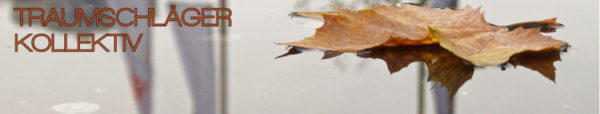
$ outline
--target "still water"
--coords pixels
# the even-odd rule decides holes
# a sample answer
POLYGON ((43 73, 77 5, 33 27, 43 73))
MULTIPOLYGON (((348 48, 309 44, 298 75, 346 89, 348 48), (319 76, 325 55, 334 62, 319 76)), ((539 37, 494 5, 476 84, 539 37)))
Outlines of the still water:
MULTIPOLYGON (((239 24, 231 28, 232 65, 241 66, 231 68, 231 113, 335 113, 418 113, 418 62, 413 62, 397 72, 390 74, 385 60, 360 58, 353 53, 347 53, 330 59, 320 60, 323 53, 319 51, 309 51, 275 60, 271 58, 286 52, 285 46, 273 45, 274 42, 282 42, 297 41, 312 35, 323 22, 316 20, 285 17, 292 11, 332 11, 329 2, 312 1, 272 1, 268 2, 256 1, 246 1, 232 2, 232 9, 253 9, 243 10, 233 17, 243 18, 239 24), (256 6, 248 4, 278 4, 256 6)), ((467 79, 456 91, 454 113, 495 113, 499 114, 512 113, 597 113, 598 87, 598 62, 597 9, 594 5, 598 1, 546 1, 538 0, 528 1, 510 0, 506 1, 480 0, 461 1, 459 8, 468 5, 476 7, 481 6, 489 23, 505 25, 517 22, 557 17, 559 22, 566 25, 555 33, 545 34, 572 44, 569 52, 560 54, 560 60, 554 62, 556 76, 554 80, 524 66, 508 67, 503 72, 501 66, 493 67, 475 68, 471 77, 458 77, 467 79)), ((425 113, 435 113, 434 95, 431 88, 436 84, 429 82, 426 87, 425 96, 425 113)), ((346 2, 346 8, 362 9, 369 5, 352 5, 352 2, 346 2)))

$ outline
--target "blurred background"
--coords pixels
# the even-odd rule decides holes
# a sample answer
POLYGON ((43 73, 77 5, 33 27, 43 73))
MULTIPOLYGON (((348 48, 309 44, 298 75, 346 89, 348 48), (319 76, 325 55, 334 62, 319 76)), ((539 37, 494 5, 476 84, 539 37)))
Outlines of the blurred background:
MULTIPOLYGON (((562 0, 458 0, 455 4, 456 9, 467 6, 480 7, 488 22, 498 25, 557 17, 559 23, 566 25, 553 33, 544 34, 569 43, 572 47, 565 53, 561 53, 561 61, 554 62, 556 78, 551 81, 536 71, 522 67, 507 67, 504 71, 499 67, 488 67, 476 68, 473 77, 461 86, 450 104, 452 111, 440 111, 440 101, 435 95, 435 82, 425 82, 422 63, 415 62, 398 72, 390 74, 384 61, 377 59, 365 59, 349 53, 328 60, 320 60, 322 52, 308 51, 301 54, 278 59, 273 58, 288 51, 285 47, 274 43, 296 41, 312 35, 323 22, 319 20, 291 17, 290 13, 296 11, 332 12, 331 5, 356 10, 369 8, 375 5, 387 5, 400 6, 407 3, 438 7, 432 2, 426 3, 416 0, 212 0, 1 0, 0 5, 0 19, 7 21, 1 21, 0 34, 6 38, 0 39, 0 57, 2 61, 0 67, 0 91, 5 94, 0 96, 0 113, 17 114, 151 114, 209 114, 213 113, 240 114, 307 114, 359 114, 420 113, 433 114, 437 113, 480 114, 533 113, 556 114, 572 113, 583 114, 598 114, 598 108, 598 4, 597 0, 566 1, 562 0), (58 27, 51 24, 47 27, 37 25, 20 27, 13 8, 31 7, 38 8, 65 8, 65 14, 72 14, 74 8, 82 8, 89 12, 94 8, 110 8, 133 7, 140 9, 156 8, 156 22, 164 22, 171 4, 177 5, 178 11, 187 7, 226 7, 231 9, 233 26, 207 28, 199 27, 177 27, 172 23, 167 27, 58 27), (20 51, 14 53, 14 34, 41 33, 69 34, 69 46, 75 46, 75 34, 91 32, 101 35, 105 33, 117 33, 144 34, 140 49, 136 53, 110 52, 70 53, 45 53, 20 51)), ((443 3, 450 0, 436 0, 443 3)), ((131 18, 130 14, 121 18, 131 18)), ((104 43, 111 48, 111 43, 104 43)))

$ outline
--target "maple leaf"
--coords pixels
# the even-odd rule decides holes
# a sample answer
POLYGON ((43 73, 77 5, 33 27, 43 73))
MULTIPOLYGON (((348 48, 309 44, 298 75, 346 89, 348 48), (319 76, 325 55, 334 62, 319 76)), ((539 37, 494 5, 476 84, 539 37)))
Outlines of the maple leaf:
POLYGON ((410 5, 406 5, 401 7, 397 7, 378 5, 372 9, 368 9, 357 11, 352 11, 341 8, 334 8, 340 13, 324 13, 296 12, 295 15, 300 15, 324 20, 324 25, 318 29, 314 35, 301 41, 281 43, 283 45, 316 49, 338 52, 353 52, 380 47, 386 47, 408 45, 415 45, 438 44, 445 48, 457 56, 466 60, 470 63, 480 66, 486 66, 498 64, 506 62, 512 55, 526 51, 556 50, 567 43, 550 37, 541 35, 540 32, 553 32, 555 27, 563 25, 555 22, 556 18, 543 20, 518 23, 505 26, 498 26, 490 24, 485 21, 483 13, 479 12, 479 8, 475 9, 468 6, 459 10, 445 9, 440 10, 410 5))
POLYGON ((526 51, 560 50, 561 46, 566 45, 566 42, 555 40, 548 36, 544 36, 540 34, 540 28, 528 29, 518 28, 512 31, 501 30, 472 33, 463 33, 470 35, 466 36, 460 36, 463 34, 446 34, 442 33, 440 37, 440 45, 460 57, 468 61, 473 64, 480 66, 488 66, 503 63, 509 60, 512 55, 526 51))

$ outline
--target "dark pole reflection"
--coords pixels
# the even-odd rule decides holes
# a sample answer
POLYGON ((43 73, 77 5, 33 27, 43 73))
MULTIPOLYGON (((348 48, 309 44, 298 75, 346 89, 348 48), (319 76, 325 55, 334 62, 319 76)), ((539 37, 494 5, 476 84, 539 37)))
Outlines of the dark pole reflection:
MULTIPOLYGON (((449 93, 449 88, 446 88, 442 86, 441 87, 439 83, 435 83, 433 87, 433 91, 436 107, 438 114, 451 114, 455 111, 453 111, 454 101, 454 97, 448 97, 449 95, 450 94, 454 95, 455 93, 449 93)), ((447 8, 456 9, 457 4, 457 0, 424 0, 422 1, 427 1, 426 6, 434 8, 447 8)), ((423 69, 423 67, 419 67, 419 69, 423 69)), ((424 77, 424 74, 419 76, 424 77)), ((424 88, 420 88, 418 89, 422 89, 424 88)), ((425 96, 421 96, 419 97, 423 97, 425 96)), ((472 75, 472 71, 471 74, 469 75, 472 75)), ((418 80, 421 81, 423 80, 418 80)))

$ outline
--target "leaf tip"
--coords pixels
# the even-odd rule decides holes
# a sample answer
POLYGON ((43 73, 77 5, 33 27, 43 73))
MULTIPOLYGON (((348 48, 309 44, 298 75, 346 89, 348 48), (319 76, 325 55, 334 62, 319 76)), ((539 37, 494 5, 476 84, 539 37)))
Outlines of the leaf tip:
POLYGON ((281 58, 286 56, 298 54, 302 53, 303 52, 299 50, 298 47, 294 46, 290 49, 289 49, 287 53, 280 55, 274 58, 275 59, 281 58))
POLYGON ((344 53, 336 51, 330 51, 328 50, 324 52, 324 56, 320 59, 322 60, 332 58, 340 55, 344 53))

